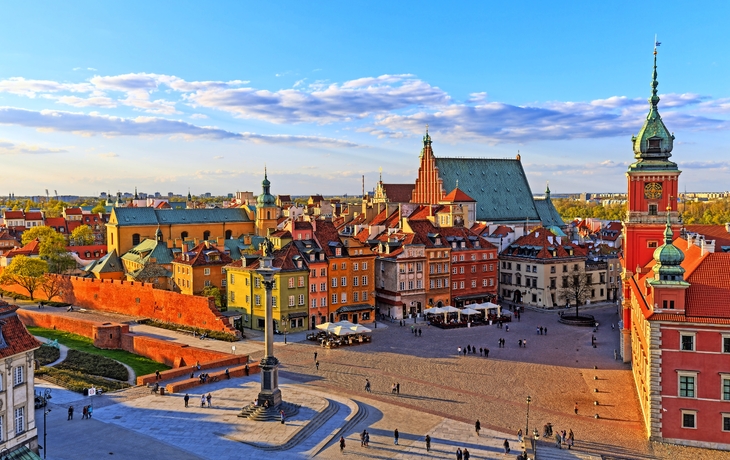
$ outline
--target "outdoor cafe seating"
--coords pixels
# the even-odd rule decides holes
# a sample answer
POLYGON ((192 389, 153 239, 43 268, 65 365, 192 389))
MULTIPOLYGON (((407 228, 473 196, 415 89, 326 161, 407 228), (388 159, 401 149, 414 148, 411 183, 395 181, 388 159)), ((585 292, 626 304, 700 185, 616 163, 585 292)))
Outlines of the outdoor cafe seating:
POLYGON ((318 341, 323 348, 332 348, 347 345, 352 345, 371 342, 372 338, 369 334, 371 330, 361 325, 344 321, 336 323, 326 323, 316 326, 318 332, 307 334, 307 340, 318 341))

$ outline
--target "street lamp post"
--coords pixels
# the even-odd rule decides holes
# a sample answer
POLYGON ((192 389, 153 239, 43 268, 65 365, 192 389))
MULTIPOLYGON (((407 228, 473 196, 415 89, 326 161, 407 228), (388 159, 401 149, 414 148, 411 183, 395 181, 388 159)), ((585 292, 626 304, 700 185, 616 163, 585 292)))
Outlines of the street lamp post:
POLYGON ((536 460, 537 456, 537 441, 539 438, 539 433, 536 427, 533 431, 533 437, 534 439, 533 448, 534 457, 536 460))
POLYGON ((282 321, 284 326, 284 343, 287 344, 288 325, 289 319, 288 315, 286 315, 282 317, 282 321))
POLYGON ((52 410, 47 408, 48 400, 51 399, 51 394, 52 390, 48 388, 44 390, 42 397, 44 402, 43 405, 44 424, 43 433, 43 458, 46 459, 47 453, 47 429, 46 431, 47 423, 47 414, 52 410))
POLYGON ((528 395, 526 399, 527 405, 527 413, 526 428, 524 434, 526 438, 529 434, 529 410, 531 401, 531 397, 528 395))

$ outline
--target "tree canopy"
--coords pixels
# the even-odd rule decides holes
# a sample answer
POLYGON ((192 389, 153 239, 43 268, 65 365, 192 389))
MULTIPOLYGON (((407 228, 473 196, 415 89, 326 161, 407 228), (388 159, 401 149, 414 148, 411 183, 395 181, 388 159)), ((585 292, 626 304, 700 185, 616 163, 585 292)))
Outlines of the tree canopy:
POLYGON ((90 226, 86 225, 80 225, 71 232, 70 239, 75 245, 80 246, 92 245, 95 240, 93 232, 90 226))
POLYGON ((93 214, 106 213, 106 202, 105 200, 101 200, 91 211, 93 214))
POLYGON ((41 286, 44 281, 44 276, 48 271, 48 263, 44 260, 37 258, 33 258, 21 255, 14 257, 9 265, 5 268, 0 276, 0 284, 16 284, 24 288, 28 293, 29 297, 33 300, 35 291, 41 286))
POLYGON ((39 241, 39 256, 43 259, 48 262, 48 270, 52 273, 62 273, 74 267, 76 262, 68 255, 66 247, 66 241, 63 235, 57 232, 52 228, 44 226, 37 226, 23 232, 22 243, 24 245, 37 238, 39 241))

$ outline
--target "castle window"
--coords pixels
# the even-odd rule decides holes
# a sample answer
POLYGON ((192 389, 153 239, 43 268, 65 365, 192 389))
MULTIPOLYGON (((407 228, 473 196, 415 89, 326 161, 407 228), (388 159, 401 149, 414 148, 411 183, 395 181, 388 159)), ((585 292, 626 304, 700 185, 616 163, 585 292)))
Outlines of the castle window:
POLYGON ((696 398, 696 381, 697 373, 689 372, 679 372, 679 397, 690 398, 696 398))
POLYGON ((680 349, 683 351, 694 351, 695 347, 695 333, 680 333, 680 349))
POLYGON ((656 216, 658 213, 658 205, 656 204, 649 204, 648 209, 648 214, 652 216, 656 216))
POLYGON ((139 244, 140 242, 140 234, 136 233, 132 235, 132 244, 135 246, 139 244))
POLYGON ((696 411, 682 410, 682 428, 696 429, 696 411))
POLYGON ((730 353, 730 336, 723 336, 722 339, 722 352, 725 353, 730 353))

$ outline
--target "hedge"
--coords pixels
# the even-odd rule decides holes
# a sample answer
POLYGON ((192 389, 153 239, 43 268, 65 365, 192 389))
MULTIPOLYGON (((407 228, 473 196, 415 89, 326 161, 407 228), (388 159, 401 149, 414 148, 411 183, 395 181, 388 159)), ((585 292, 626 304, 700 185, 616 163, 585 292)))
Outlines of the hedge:
POLYGON ((84 389, 94 387, 101 389, 105 392, 123 389, 131 386, 125 382, 115 381, 89 375, 81 372, 50 367, 43 367, 35 373, 36 377, 42 378, 72 391, 83 393, 84 389))
POLYGON ((57 360, 60 358, 60 349, 49 345, 43 344, 40 348, 36 349, 34 353, 35 357, 38 361, 41 366, 44 366, 57 360))
POLYGON ((127 381, 129 378, 128 370, 121 363, 106 357, 92 354, 76 350, 70 349, 66 358, 63 362, 56 366, 56 368, 72 371, 77 371, 84 374, 89 374, 93 376, 99 376, 122 381, 127 381))

